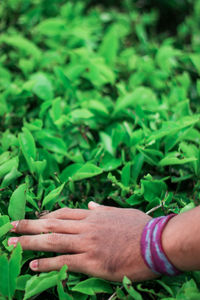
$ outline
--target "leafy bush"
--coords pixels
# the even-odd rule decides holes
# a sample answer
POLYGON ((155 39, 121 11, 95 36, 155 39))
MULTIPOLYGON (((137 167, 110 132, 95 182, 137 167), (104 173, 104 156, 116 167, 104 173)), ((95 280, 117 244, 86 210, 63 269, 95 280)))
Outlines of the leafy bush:
POLYGON ((185 2, 181 9, 178 1, 174 1, 173 12, 180 12, 185 19, 171 33, 176 32, 176 36, 158 28, 159 10, 147 10, 142 12, 137 2, 125 1, 120 10, 112 7, 108 9, 85 1, 39 0, 9 0, 0 2, 1 35, 0 40, 0 210, 0 299, 40 299, 108 299, 109 295, 114 299, 200 299, 200 272, 188 272, 174 278, 164 277, 158 280, 132 284, 127 277, 122 283, 112 283, 80 274, 66 273, 65 265, 59 272, 42 273, 39 277, 28 268, 28 262, 35 257, 47 256, 47 254, 28 251, 23 253, 19 245, 14 251, 12 246, 7 247, 7 240, 10 235, 10 219, 35 218, 45 210, 49 211, 67 206, 85 208, 90 200, 109 205, 139 209, 155 217, 172 212, 180 213, 199 204, 200 154, 199 146, 200 138, 200 108, 199 104, 200 90, 200 47, 199 30, 200 0, 185 2), (190 9, 187 15, 185 5, 189 5, 190 9), (66 285, 64 289, 61 282, 66 279, 66 285))

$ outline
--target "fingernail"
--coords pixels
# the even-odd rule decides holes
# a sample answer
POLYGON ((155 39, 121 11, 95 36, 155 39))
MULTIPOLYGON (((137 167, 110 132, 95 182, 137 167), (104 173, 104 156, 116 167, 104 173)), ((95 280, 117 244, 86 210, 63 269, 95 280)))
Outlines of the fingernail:
POLYGON ((15 248, 19 239, 15 237, 12 238, 11 237, 8 241, 8 245, 11 246, 9 245, 14 245, 15 248))
POLYGON ((90 200, 89 205, 93 207, 97 207, 101 205, 95 202, 91 201, 90 200))
POLYGON ((11 225, 14 227, 9 231, 14 232, 15 232, 18 225, 19 221, 14 221, 12 223, 11 221, 11 225))
POLYGON ((38 268, 38 260, 33 260, 30 264, 30 268, 33 270, 37 270, 38 268))

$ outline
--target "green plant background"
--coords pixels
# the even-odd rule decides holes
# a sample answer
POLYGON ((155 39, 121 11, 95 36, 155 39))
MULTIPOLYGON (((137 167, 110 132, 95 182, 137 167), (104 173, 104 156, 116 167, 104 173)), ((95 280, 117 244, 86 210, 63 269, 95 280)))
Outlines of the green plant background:
POLYGON ((199 205, 200 149, 200 104, 200 0, 177 1, 83 1, 43 0, 1 0, 0 5, 0 300, 11 299, 58 299, 62 300, 77 299, 93 299, 174 299, 187 300, 200 299, 200 272, 189 272, 173 278, 163 276, 158 280, 132 283, 125 277, 123 283, 114 283, 95 278, 89 278, 82 274, 66 273, 65 265, 59 272, 42 273, 39 277, 29 269, 28 262, 34 258, 54 255, 28 251, 23 253, 19 245, 15 250, 7 245, 11 220, 26 218, 34 219, 45 210, 49 211, 67 206, 73 208, 87 208, 88 202, 92 200, 102 204, 139 209, 155 217, 172 212, 180 213, 199 205), (60 282, 66 279, 65 286, 60 282))

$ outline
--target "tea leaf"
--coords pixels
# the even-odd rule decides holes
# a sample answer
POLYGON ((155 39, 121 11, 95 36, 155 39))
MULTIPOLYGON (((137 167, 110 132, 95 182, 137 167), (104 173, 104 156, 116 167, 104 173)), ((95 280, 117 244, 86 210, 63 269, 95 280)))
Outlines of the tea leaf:
POLYGON ((90 278, 79 283, 72 288, 72 291, 76 291, 84 294, 91 295, 91 296, 96 294, 97 293, 106 293, 111 294, 113 291, 109 283, 104 280, 95 278, 90 278))
POLYGON ((17 220, 24 219, 25 215, 26 198, 27 186, 26 184, 21 184, 12 194, 10 200, 8 210, 9 216, 10 216, 12 220, 17 220))
POLYGON ((67 268, 65 264, 59 272, 55 271, 54 271, 47 273, 43 273, 39 276, 36 275, 30 278, 27 282, 25 289, 25 293, 24 300, 28 299, 33 296, 38 294, 54 286, 56 286, 59 281, 65 279, 67 275, 66 274, 66 270, 67 268))
POLYGON ((43 207, 53 200, 53 198, 55 203, 57 201, 57 197, 59 196, 62 191, 64 187, 65 183, 64 183, 56 189, 52 191, 43 199, 42 206, 43 207))

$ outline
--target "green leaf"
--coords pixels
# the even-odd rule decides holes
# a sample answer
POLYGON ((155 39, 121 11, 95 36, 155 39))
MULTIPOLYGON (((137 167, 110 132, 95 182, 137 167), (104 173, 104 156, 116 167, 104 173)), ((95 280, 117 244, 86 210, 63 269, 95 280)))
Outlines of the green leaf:
POLYGON ((200 152, 198 148, 194 145, 183 142, 179 144, 179 150, 181 150, 183 152, 184 156, 189 158, 193 157, 196 158, 196 161, 192 162, 191 165, 197 177, 200 171, 199 163, 200 159, 200 152))
POLYGON ((84 179, 93 177, 99 175, 103 173, 103 170, 95 165, 91 163, 88 162, 79 169, 77 171, 73 176, 72 174, 72 180, 75 181, 81 180, 84 179))
POLYGON ((36 275, 31 277, 29 281, 28 279, 25 289, 25 291, 24 300, 26 300, 33 296, 43 292, 44 291, 52 287, 57 285, 57 283, 61 280, 65 280, 67 275, 66 272, 67 268, 65 264, 59 272, 55 271, 54 271, 47 273, 43 273, 38 276, 36 275))
POLYGON ((72 122, 76 122, 83 119, 89 119, 94 116, 93 113, 92 114, 89 110, 85 109, 76 109, 72 111, 69 115, 69 117, 72 122))
MULTIPOLYGON (((119 181, 118 181, 116 177, 111 174, 113 173, 109 173, 107 177, 114 185, 114 186, 118 186, 122 191, 123 195, 130 192, 130 187, 128 187, 124 185, 119 181)), ((117 198, 113 197, 114 200, 117 200, 115 199, 117 198)), ((123 201, 121 204, 122 206, 123 201)))
POLYGON ((162 166, 173 165, 180 165, 185 164, 191 162, 193 162, 197 160, 195 157, 186 158, 182 158, 180 159, 176 157, 176 153, 171 153, 171 154, 166 156, 166 157, 159 161, 158 165, 164 167, 162 166))
POLYGON ((42 175, 47 165, 47 161, 45 160, 41 161, 35 161, 33 162, 32 160, 32 165, 34 170, 38 176, 39 177, 42 175))
POLYGON ((130 161, 129 163, 125 163, 127 164, 123 167, 121 175, 121 182, 122 180, 123 185, 128 186, 129 186, 131 173, 131 168, 132 164, 130 161))
POLYGON ((8 186, 16 180, 17 180, 17 178, 21 177, 23 174, 17 170, 18 169, 14 166, 8 174, 6 174, 1 184, 1 188, 4 188, 8 186))
POLYGON ((61 97, 57 98, 54 100, 53 100, 52 104, 51 115, 54 121, 55 121, 59 120, 62 114, 61 103, 61 98, 59 98, 61 97))
POLYGON ((44 130, 40 132, 37 132, 34 134, 36 139, 39 143, 42 146, 46 149, 52 152, 58 153, 59 154, 66 155, 67 151, 67 148, 65 142, 59 137, 55 137, 51 132, 45 131, 44 130))
POLYGON ((156 61, 160 67, 160 68, 169 72, 178 65, 177 64, 176 56, 178 56, 180 55, 180 51, 177 49, 176 49, 169 45, 161 45, 163 46, 159 47, 156 57, 156 61))
POLYGON ((100 166, 104 171, 111 171, 116 169, 121 166, 122 162, 121 159, 117 158, 114 157, 107 152, 103 155, 103 158, 101 159, 100 166))
POLYGON ((66 167, 62 172, 59 177, 62 183, 63 182, 68 182, 71 177, 72 179, 72 177, 83 165, 84 164, 76 163, 74 164, 72 164, 66 167))
POLYGON ((32 80, 34 81, 33 90, 34 94, 36 95, 43 100, 50 100, 52 99, 54 94, 53 91, 53 87, 51 82, 47 77, 45 74, 39 73, 32 76, 32 80))
POLYGON ((13 227, 10 223, 10 222, 6 224, 5 224, 2 226, 0 226, 0 237, 1 237, 10 231, 11 227, 12 229, 13 227))
POLYGON ((54 69, 55 73, 66 89, 72 92, 73 96, 75 93, 75 91, 71 81, 70 80, 65 74, 63 70, 59 67, 55 67, 54 69))
POLYGON ((17 168, 18 168, 19 161, 18 157, 15 157, 11 159, 6 162, 5 162, 1 165, 0 166, 0 179, 4 177, 7 173, 11 172, 11 171, 14 167, 17 168))
POLYGON ((156 97, 156 96, 153 91, 149 88, 145 87, 137 87, 133 92, 125 95, 125 96, 118 99, 116 105, 115 104, 114 114, 115 114, 128 107, 136 107, 138 104, 143 107, 143 106, 148 109, 151 109, 156 110, 157 105, 158 107, 158 103, 156 97))
POLYGON ((87 107, 92 113, 101 117, 107 117, 109 116, 109 112, 107 108, 104 104, 104 103, 101 102, 96 100, 90 100, 92 101, 87 101, 87 107))
POLYGON ((17 278, 20 273, 22 254, 21 256, 22 250, 20 244, 17 245, 17 246, 12 253, 12 254, 9 261, 8 260, 6 256, 7 255, 0 255, 0 273, 4 275, 2 277, 1 275, 0 286, 0 294, 1 294, 6 297, 7 296, 11 300, 13 296, 16 288, 17 282, 17 278))
POLYGON ((17 35, 2 35, 0 39, 0 44, 5 43, 19 50, 21 53, 29 56, 30 55, 34 57, 37 61, 40 59, 41 55, 41 51, 36 45, 36 44, 22 36, 18 33, 17 35))
POLYGON ((162 300, 163 298, 163 294, 162 293, 158 293, 153 290, 154 289, 145 288, 141 287, 142 285, 143 284, 138 284, 137 287, 138 290, 142 292, 147 292, 145 293, 151 294, 155 296, 160 297, 162 300))
POLYGON ((193 125, 199 121, 199 115, 194 115, 192 116, 188 116, 184 117, 177 121, 176 122, 172 121, 167 122, 163 122, 162 128, 159 130, 157 130, 148 136, 147 141, 145 142, 150 143, 153 141, 169 135, 174 134, 182 129, 193 125))
POLYGON ((0 165, 1 165, 7 161, 8 159, 9 161, 10 156, 10 152, 6 151, 7 152, 3 152, 0 156, 0 165))
POLYGON ((30 170, 31 172, 35 171, 33 169, 33 163, 32 163, 36 158, 36 148, 34 139, 32 135, 28 129, 24 127, 23 129, 23 133, 20 133, 19 136, 19 141, 22 152, 26 160, 30 170))
POLYGON ((27 188, 26 184, 21 184, 12 194, 10 200, 8 210, 9 216, 10 216, 12 220, 17 220, 24 219, 25 215, 26 197, 27 188))
POLYGON ((108 84, 108 83, 113 84, 115 80, 115 75, 112 69, 107 66, 104 61, 104 59, 97 57, 94 58, 90 60, 87 71, 83 76, 92 82, 95 86, 100 87, 103 85, 108 84))
POLYGON ((112 139, 108 134, 104 132, 100 132, 99 134, 103 145, 105 150, 113 156, 114 156, 115 152, 115 150, 112 143, 112 139))
POLYGON ((39 208, 37 203, 30 194, 27 194, 26 197, 27 202, 31 204, 38 212, 39 210, 39 208))
POLYGON ((159 161, 158 157, 161 157, 162 159, 163 155, 162 152, 152 149, 144 149, 141 147, 137 146, 137 148, 143 155, 145 161, 149 163, 148 164, 157 166, 157 165, 159 161))
POLYGON ((14 294, 17 284, 17 277, 19 276, 21 268, 22 253, 22 249, 20 244, 18 243, 16 248, 14 250, 10 258, 9 263, 9 290, 11 295, 15 295, 14 294))
POLYGON ((195 208, 195 204, 192 202, 188 204, 183 207, 180 211, 180 213, 182 213, 192 209, 195 208))
POLYGON ((96 294, 97 293, 106 293, 111 294, 113 291, 111 286, 110 283, 104 280, 96 278, 90 278, 81 282, 80 282, 72 288, 72 291, 76 291, 84 294, 91 295, 91 296, 96 294))
POLYGON ((170 286, 165 283, 164 281, 160 280, 156 280, 156 282, 157 282, 171 295, 169 296, 174 296, 174 293, 170 286))
POLYGON ((16 289, 18 290, 25 291, 25 287, 28 280, 30 280, 31 276, 32 275, 27 274, 25 275, 20 276, 17 278, 16 289))
POLYGON ((134 163, 132 169, 132 174, 133 182, 136 183, 139 175, 141 171, 144 161, 144 155, 141 153, 140 153, 136 155, 134 159, 134 163))
POLYGON ((200 74, 200 59, 198 54, 194 53, 192 54, 189 55, 189 56, 194 66, 199 74, 200 74))
POLYGON ((24 127, 23 129, 23 133, 19 134, 19 138, 21 149, 25 157, 32 157, 34 161, 36 157, 36 148, 33 136, 32 135, 28 129, 24 127))
POLYGON ((104 37, 99 49, 99 53, 104 57, 106 62, 108 65, 112 65, 115 63, 117 56, 117 55, 119 48, 119 38, 118 27, 115 25, 111 26, 110 26, 104 37))
POLYGON ((64 187, 65 183, 62 184, 62 185, 52 191, 43 199, 42 206, 43 207, 53 200, 54 200, 54 204, 57 200, 58 195, 59 196, 62 191, 64 187))
POLYGON ((197 83, 197 90, 199 97, 200 95, 200 80, 198 78, 197 83))
POLYGON ((65 21, 59 18, 49 18, 45 20, 44 20, 38 24, 35 28, 35 32, 36 30, 37 34, 41 34, 49 37, 53 37, 59 35, 60 35, 63 30, 66 30, 65 25, 65 21))
POLYGON ((0 273, 4 275, 2 277, 1 275, 0 286, 0 294, 1 294, 6 297, 6 296, 10 297, 9 274, 9 265, 8 260, 5 254, 4 255, 0 255, 0 273))
POLYGON ((123 281, 123 285, 126 290, 131 297, 133 297, 133 299, 138 300, 142 300, 142 296, 134 289, 130 280, 125 276, 124 275, 123 281))
POLYGON ((73 298, 68 294, 64 292, 63 286, 61 282, 59 281, 57 284, 57 288, 59 299, 60 300, 73 300, 73 298))
POLYGON ((10 223, 9 217, 6 215, 2 216, 0 213, 0 226, 7 224, 9 221, 10 223))
POLYGON ((166 182, 164 182, 160 180, 154 180, 150 181, 146 180, 141 180, 142 188, 142 189, 144 193, 144 197, 146 201, 150 202, 154 200, 154 199, 158 197, 161 201, 165 195, 166 191, 167 191, 167 187, 165 183, 166 182))
POLYGON ((191 299, 192 299, 196 300, 200 293, 199 292, 197 285, 194 280, 195 279, 190 279, 190 280, 184 283, 178 293, 178 295, 182 296, 185 295, 191 299))

